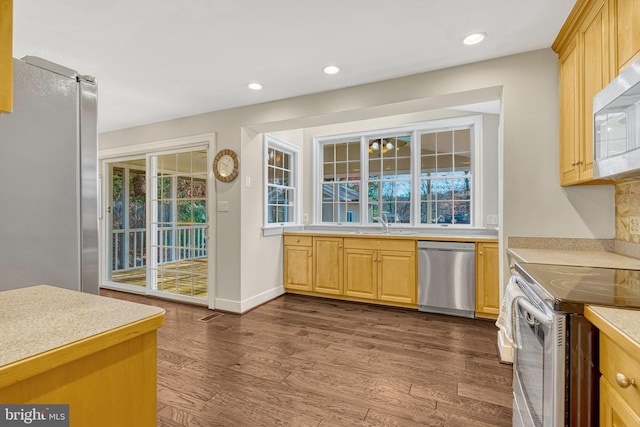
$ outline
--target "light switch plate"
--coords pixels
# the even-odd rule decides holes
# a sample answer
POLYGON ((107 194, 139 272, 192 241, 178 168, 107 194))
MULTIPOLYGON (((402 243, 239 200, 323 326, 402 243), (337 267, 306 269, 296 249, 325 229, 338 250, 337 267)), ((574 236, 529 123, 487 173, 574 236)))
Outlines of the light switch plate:
POLYGON ((491 215, 487 215, 487 224, 490 225, 495 225, 498 223, 498 219, 497 215, 493 214, 489 214, 491 215))
POLYGON ((228 212, 229 210, 229 202, 227 201, 218 201, 217 204, 217 211, 220 212, 228 212))

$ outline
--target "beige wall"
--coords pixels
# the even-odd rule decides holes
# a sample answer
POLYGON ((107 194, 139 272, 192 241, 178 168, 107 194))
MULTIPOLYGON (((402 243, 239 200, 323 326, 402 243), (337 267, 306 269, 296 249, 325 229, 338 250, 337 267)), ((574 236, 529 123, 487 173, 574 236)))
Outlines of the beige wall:
MULTIPOLYGON (((584 186, 563 188, 558 185, 558 99, 557 57, 550 49, 536 51, 458 67, 344 89, 189 117, 100 135, 99 149, 105 149, 207 133, 216 132, 217 149, 231 148, 240 152, 240 177, 230 184, 216 183, 216 199, 229 201, 229 212, 218 213, 216 220, 216 305, 220 308, 244 310, 281 292, 282 249, 279 237, 262 237, 262 153, 260 133, 292 130, 411 113, 500 98, 502 102, 502 139, 499 146, 501 186, 497 196, 501 210, 501 240, 510 235, 598 238, 612 238, 614 234, 614 186, 584 186), (246 186, 246 177, 251 179, 251 187, 246 186)), ((303 156, 307 156, 312 148, 302 141, 303 156)), ((294 132, 293 139, 299 144, 304 138, 294 132)))

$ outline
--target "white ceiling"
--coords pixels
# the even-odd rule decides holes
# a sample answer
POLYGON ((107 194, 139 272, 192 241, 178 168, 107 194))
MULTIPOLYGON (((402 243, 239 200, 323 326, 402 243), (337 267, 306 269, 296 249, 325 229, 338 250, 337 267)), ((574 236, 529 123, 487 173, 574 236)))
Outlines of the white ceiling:
POLYGON ((157 0, 15 0, 14 5, 14 56, 35 55, 96 77, 99 83, 99 128, 101 132, 218 110, 373 82, 547 47, 551 44, 576 0, 193 0, 179 1, 157 0), (465 47, 460 40, 466 35, 479 30, 489 35, 483 44, 465 47), (342 71, 335 76, 324 75, 322 68, 328 64, 338 65, 342 71), (247 84, 254 81, 263 84, 263 91, 249 91, 247 84))

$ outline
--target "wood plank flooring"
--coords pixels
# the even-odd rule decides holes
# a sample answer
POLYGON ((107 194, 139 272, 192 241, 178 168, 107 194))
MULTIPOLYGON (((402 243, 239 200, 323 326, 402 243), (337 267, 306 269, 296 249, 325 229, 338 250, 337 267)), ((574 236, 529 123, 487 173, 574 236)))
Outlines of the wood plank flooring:
POLYGON ((411 310, 287 294, 242 315, 223 313, 198 307, 102 289, 102 295, 164 307, 167 312, 167 322, 158 332, 158 426, 481 426, 511 426, 512 367, 498 363, 496 344, 497 330, 492 321, 477 320, 423 313, 411 310))

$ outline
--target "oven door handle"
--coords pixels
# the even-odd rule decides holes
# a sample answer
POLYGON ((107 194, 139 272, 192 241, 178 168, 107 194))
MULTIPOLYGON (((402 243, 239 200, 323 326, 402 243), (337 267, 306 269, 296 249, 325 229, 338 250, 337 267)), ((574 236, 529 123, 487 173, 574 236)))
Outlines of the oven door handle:
POLYGON ((525 311, 524 316, 526 322, 531 325, 534 325, 536 321, 546 326, 546 327, 550 327, 553 321, 552 317, 546 314, 532 305, 530 302, 523 298, 519 298, 517 301, 518 305, 522 307, 525 311))

